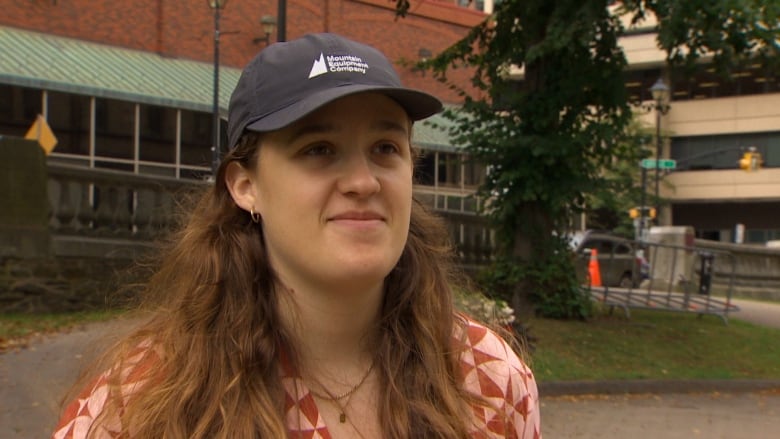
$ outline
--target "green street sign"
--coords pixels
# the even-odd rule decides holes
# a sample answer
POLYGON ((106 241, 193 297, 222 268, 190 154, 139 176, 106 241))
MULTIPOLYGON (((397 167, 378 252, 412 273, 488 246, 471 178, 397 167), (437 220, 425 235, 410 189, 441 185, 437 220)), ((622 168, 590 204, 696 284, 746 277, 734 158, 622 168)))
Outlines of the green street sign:
POLYGON ((641 167, 647 169, 655 169, 656 167, 660 169, 676 169, 676 160, 670 159, 662 159, 658 160, 652 159, 643 159, 640 164, 641 167))

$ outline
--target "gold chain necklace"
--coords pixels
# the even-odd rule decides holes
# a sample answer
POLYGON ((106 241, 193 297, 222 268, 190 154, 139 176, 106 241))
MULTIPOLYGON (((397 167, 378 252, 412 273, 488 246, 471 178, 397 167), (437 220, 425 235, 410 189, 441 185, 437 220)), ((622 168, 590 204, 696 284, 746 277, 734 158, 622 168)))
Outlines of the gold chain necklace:
POLYGON ((340 410, 339 419, 340 423, 346 423, 346 408, 349 403, 349 399, 342 405, 339 401, 345 398, 351 397, 365 382, 373 369, 374 365, 373 360, 370 366, 357 384, 345 392, 339 395, 334 395, 330 390, 314 377, 311 378, 316 384, 322 388, 325 393, 325 395, 319 393, 311 388, 309 390, 314 396, 332 403, 340 410))
POLYGON ((338 399, 325 399, 337 407, 340 413, 339 422, 343 424, 348 421, 348 423, 361 439, 365 439, 365 437, 362 433, 352 421, 351 418, 349 420, 346 416, 346 407, 348 406, 352 396, 354 392, 352 394, 348 395, 346 400, 342 406, 338 399))

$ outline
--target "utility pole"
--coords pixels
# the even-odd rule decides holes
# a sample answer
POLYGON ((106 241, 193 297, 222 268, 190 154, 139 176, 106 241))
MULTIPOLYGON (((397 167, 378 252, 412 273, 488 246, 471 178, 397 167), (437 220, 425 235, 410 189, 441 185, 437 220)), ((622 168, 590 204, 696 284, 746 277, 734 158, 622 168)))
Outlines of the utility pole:
POLYGON ((207 5, 214 10, 214 49, 213 72, 213 88, 212 123, 213 127, 212 140, 212 164, 211 168, 212 174, 212 178, 216 179, 216 174, 220 164, 221 151, 220 138, 219 92, 219 53, 220 31, 219 23, 220 19, 220 11, 226 7, 227 0, 209 0, 207 5))
POLYGON ((660 196, 659 192, 660 176, 660 163, 662 156, 662 147, 663 143, 661 135, 661 116, 669 111, 670 107, 668 101, 670 93, 670 89, 660 76, 659 78, 650 89, 653 98, 655 102, 654 106, 656 113, 656 134, 655 191, 655 198, 654 202, 656 213, 660 214, 660 196))

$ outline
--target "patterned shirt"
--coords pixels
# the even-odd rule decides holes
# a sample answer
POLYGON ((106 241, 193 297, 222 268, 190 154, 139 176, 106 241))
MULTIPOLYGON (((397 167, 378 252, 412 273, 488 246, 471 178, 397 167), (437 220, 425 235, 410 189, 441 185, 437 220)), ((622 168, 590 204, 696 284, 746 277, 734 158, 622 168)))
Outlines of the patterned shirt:
MULTIPOLYGON (((468 320, 466 341, 467 347, 461 355, 461 363, 464 373, 464 386, 467 391, 483 397, 493 408, 475 407, 475 428, 472 434, 473 439, 541 439, 538 391, 532 372, 517 356, 505 341, 484 326, 468 320)), ((320 414, 313 396, 301 378, 286 367, 282 372, 282 382, 286 392, 285 411, 291 439, 328 439, 332 438, 320 414)), ((84 439, 93 422, 104 408, 108 394, 106 375, 103 375, 89 388, 66 408, 52 439, 84 439)), ((99 438, 117 438, 120 425, 120 419, 105 420, 99 428, 99 438)), ((128 369, 122 378, 124 395, 132 393, 135 384, 133 371, 128 369)))

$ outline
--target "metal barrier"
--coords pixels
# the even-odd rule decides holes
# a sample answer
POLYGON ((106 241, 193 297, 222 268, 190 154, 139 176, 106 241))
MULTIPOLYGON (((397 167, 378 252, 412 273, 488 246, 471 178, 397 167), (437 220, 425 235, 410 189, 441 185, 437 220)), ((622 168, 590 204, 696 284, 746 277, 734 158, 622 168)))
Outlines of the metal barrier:
POLYGON ((729 251, 696 248, 696 246, 685 246, 644 242, 634 244, 648 256, 649 268, 646 278, 640 281, 639 286, 618 287, 607 284, 603 286, 587 286, 592 299, 613 309, 619 306, 625 313, 630 319, 630 309, 643 309, 682 312, 718 316, 728 325, 728 314, 739 310, 738 306, 732 303, 732 296, 736 264, 734 255, 729 251), (728 286, 723 296, 713 297, 710 293, 713 276, 713 268, 716 260, 720 269, 720 274, 729 277, 728 286))

